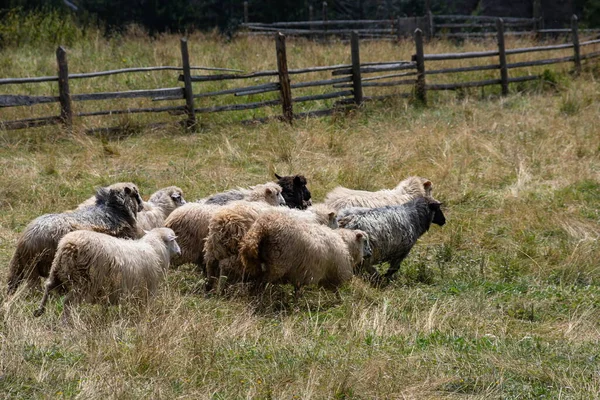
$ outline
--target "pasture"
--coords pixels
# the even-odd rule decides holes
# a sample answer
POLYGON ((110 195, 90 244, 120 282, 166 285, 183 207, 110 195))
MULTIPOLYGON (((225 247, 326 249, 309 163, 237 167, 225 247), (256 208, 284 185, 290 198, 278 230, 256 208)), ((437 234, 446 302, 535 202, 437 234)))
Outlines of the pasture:
MULTIPOLYGON (((600 91, 598 66, 588 65, 580 77, 569 76, 568 66, 531 71, 545 74, 546 81, 514 85, 507 97, 499 97, 499 88, 432 94, 426 108, 404 99, 373 103, 329 117, 251 125, 238 122, 258 115, 251 113, 204 115, 193 133, 183 130, 172 117, 149 115, 88 118, 69 131, 56 127, 0 132, 0 385, 0 392, 7 398, 140 398, 261 399, 520 398, 597 398, 600 391, 600 91), (289 287, 273 287, 258 299, 239 287, 220 297, 203 297, 203 276, 188 264, 170 271, 158 297, 143 309, 128 305, 107 308, 85 304, 74 311, 72 326, 60 324, 61 297, 53 295, 42 318, 32 317, 42 294, 21 292, 14 298, 6 298, 7 266, 20 233, 30 220, 42 214, 69 210, 91 195, 95 187, 119 181, 135 181, 145 199, 157 189, 177 184, 188 201, 239 186, 244 187, 273 180, 273 173, 305 175, 315 203, 337 185, 368 190, 391 188, 410 174, 428 177, 434 184, 434 196, 445 204, 446 226, 434 226, 417 242, 392 285, 377 289, 357 278, 341 289, 341 300, 326 290, 309 289, 296 301, 289 287), (116 125, 122 127, 118 134, 85 135, 85 128, 116 125), (172 121, 159 127, 144 127, 157 121, 172 121)), ((73 72, 143 65, 179 65, 178 37, 166 35, 152 40, 133 30, 126 35, 108 40, 89 32, 68 47, 70 68, 73 72)), ((190 36, 191 64, 255 70, 273 68, 273 40, 242 37, 228 42, 211 35, 190 36)), ((25 47, 0 50, 0 75, 7 77, 50 75, 55 74, 54 48, 25 47)), ((350 60, 347 44, 288 41, 288 60, 293 67, 334 64, 350 60)), ((134 89, 150 81, 156 87, 176 86, 170 73, 78 81, 71 90, 102 91, 108 86, 134 89)), ((371 42, 360 48, 363 59, 409 58, 414 45, 409 41, 400 44, 371 42)), ((435 40, 427 52, 477 51, 494 42, 466 42, 459 45, 435 40)), ((28 118, 28 109, 2 110, 2 119, 28 118)), ((511 39, 511 47, 526 46, 528 39, 511 39)))

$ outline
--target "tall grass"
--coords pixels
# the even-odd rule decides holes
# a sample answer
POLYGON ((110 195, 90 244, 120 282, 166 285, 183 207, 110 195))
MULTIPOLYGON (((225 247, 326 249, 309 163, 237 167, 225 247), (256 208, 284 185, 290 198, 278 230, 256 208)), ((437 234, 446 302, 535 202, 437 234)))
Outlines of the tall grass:
MULTIPOLYGON (((597 398, 600 392, 599 333, 600 325, 600 145, 598 141, 600 86, 593 69, 574 79, 558 68, 546 73, 553 84, 513 87, 508 98, 479 90, 431 95, 429 107, 416 107, 402 99, 373 104, 327 118, 299 120, 292 126, 277 122, 249 126, 231 122, 236 116, 202 116, 197 133, 185 132, 175 124, 145 130, 144 124, 161 119, 154 116, 119 117, 116 121, 133 127, 119 136, 85 136, 84 128, 115 122, 108 119, 86 120, 69 133, 58 127, 0 132, 0 261, 0 281, 6 282, 7 265, 24 225, 40 214, 70 209, 91 194, 94 187, 124 180, 136 181, 145 198, 159 188, 175 184, 183 188, 188 201, 236 186, 246 186, 272 179, 272 173, 305 173, 316 203, 337 185, 373 190, 392 187, 409 174, 431 178, 435 196, 445 203, 446 226, 433 228, 421 238, 403 265, 397 281, 383 289, 373 289, 357 278, 342 289, 341 297, 313 288, 297 301, 286 286, 271 288, 259 298, 250 297, 241 287, 218 299, 201 296, 203 278, 189 264, 170 272, 158 297, 143 309, 129 305, 107 308, 85 304, 76 310, 72 327, 60 324, 61 298, 53 297, 43 318, 31 317, 41 295, 22 292, 10 300, 0 291, 0 391, 6 398, 314 398, 360 399, 373 398, 597 398)), ((126 65, 178 65, 178 37, 165 36, 155 40, 125 36, 120 39, 81 41, 70 46, 69 59, 73 73, 126 65)), ((190 41, 193 64, 251 69, 274 69, 274 44, 269 40, 239 38, 228 43, 209 35, 194 35, 190 41)), ((350 56, 346 43, 319 44, 300 40, 287 43, 291 66, 346 63, 350 56)), ((53 74, 52 49, 21 49, 10 50, 17 61, 0 67, 0 76, 53 74)), ((136 88, 144 84, 173 86, 172 76, 135 78, 119 77, 77 82, 76 91, 101 91, 114 86, 136 88)), ((399 44, 371 43, 360 48, 363 60, 406 59, 412 51, 411 42, 399 44)), ((429 44, 432 53, 454 51, 456 45, 438 41, 429 44)), ((24 116, 28 111, 2 111, 3 119, 24 116)), ((464 42, 462 50, 478 50, 487 44, 464 42)))

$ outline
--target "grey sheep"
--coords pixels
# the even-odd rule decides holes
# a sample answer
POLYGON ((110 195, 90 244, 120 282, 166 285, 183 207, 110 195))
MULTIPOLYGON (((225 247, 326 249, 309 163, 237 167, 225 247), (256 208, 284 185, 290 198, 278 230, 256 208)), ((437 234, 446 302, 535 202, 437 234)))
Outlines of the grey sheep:
MULTIPOLYGON (((118 182, 104 187, 104 189, 110 190, 111 189, 115 189, 120 190, 127 186, 134 188, 139 194, 139 190, 136 185, 130 182, 118 182)), ((93 195, 81 203, 77 206, 76 210, 88 207, 88 206, 96 204, 98 200, 96 195, 93 195)))
POLYGON ((166 218, 177 208, 187 203, 186 202, 183 197, 183 193, 181 189, 175 186, 171 186, 159 190, 152 195, 147 202, 143 202, 143 210, 138 213, 137 220, 138 226, 140 229, 147 230, 163 226, 166 218))
POLYGON ((353 267, 371 255, 368 234, 360 230, 337 229, 333 230, 325 226, 298 220, 288 215, 273 212, 260 215, 240 243, 240 255, 248 280, 262 283, 290 283, 297 289, 307 285, 316 285, 334 290, 353 277, 353 267))
POLYGON ((39 277, 47 277, 60 239, 69 232, 80 229, 95 230, 115 236, 127 238, 138 238, 142 232, 137 229, 137 214, 142 206, 142 201, 136 186, 132 183, 122 183, 118 187, 98 189, 96 196, 96 203, 71 212, 56 214, 45 214, 35 219, 27 225, 17 242, 16 250, 9 264, 8 289, 8 295, 13 294, 24 279, 28 281, 30 287, 33 288, 39 285, 39 277))
POLYGON ((45 287, 45 291, 39 308, 34 312, 35 316, 43 315, 50 291, 58 287, 67 293, 64 302, 63 319, 67 319, 72 306, 84 301, 92 303, 101 302, 115 304, 125 296, 146 300, 150 296, 154 295, 168 268, 171 256, 180 252, 174 232, 167 228, 156 228, 146 233, 140 240, 130 240, 117 238, 101 233, 80 230, 68 233, 60 240, 45 287))
POLYGON ((360 229, 368 233, 373 252, 373 257, 363 263, 362 268, 371 275, 372 279, 379 279, 380 277, 377 271, 373 266, 386 261, 391 264, 384 276, 389 279, 399 270, 401 263, 408 254, 421 235, 428 231, 430 224, 434 223, 441 226, 445 224, 445 217, 440 207, 441 203, 430 198, 419 197, 409 202, 401 205, 375 208, 355 208, 347 211, 355 211, 338 219, 340 227, 351 229, 360 229))
POLYGON ((403 180, 393 189, 385 189, 373 192, 369 191, 349 189, 341 186, 334 189, 326 195, 324 203, 339 212, 341 209, 352 207, 366 207, 371 208, 402 204, 407 202, 417 197, 431 197, 432 187, 431 181, 425 178, 415 176, 411 176, 403 180))

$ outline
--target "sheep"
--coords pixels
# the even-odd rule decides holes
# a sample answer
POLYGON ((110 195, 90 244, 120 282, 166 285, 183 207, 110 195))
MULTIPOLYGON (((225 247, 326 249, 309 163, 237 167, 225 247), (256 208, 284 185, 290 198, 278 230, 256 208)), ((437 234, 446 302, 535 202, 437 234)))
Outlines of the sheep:
POLYGON ((102 233, 79 230, 68 233, 60 241, 52 265, 49 276, 45 283, 45 291, 39 307, 33 314, 37 317, 44 313, 50 291, 60 286, 63 291, 67 293, 64 301, 63 318, 67 319, 72 306, 83 301, 94 303, 99 302, 118 303, 126 294, 138 299, 146 299, 154 294, 168 268, 171 256, 180 252, 174 232, 167 228, 154 228, 138 240, 132 240, 117 238, 102 233))
POLYGON ((312 204, 311 201, 311 194, 306 186, 307 182, 306 178, 302 175, 280 176, 275 173, 275 177, 277 178, 277 182, 282 188, 282 194, 288 207, 292 208, 305 209, 312 204))
POLYGON ((368 234, 361 230, 353 230, 343 229, 333 230, 325 226, 298 220, 288 215, 273 212, 262 214, 252 226, 240 243, 240 258, 249 279, 262 283, 290 283, 297 290, 306 285, 317 285, 335 291, 345 282, 352 278, 354 266, 371 256, 368 234))
POLYGON ((204 199, 198 200, 197 203, 209 204, 224 205, 236 200, 257 201, 263 201, 266 199, 269 204, 276 205, 286 205, 285 200, 282 195, 282 187, 273 182, 268 182, 266 183, 253 186, 248 189, 244 189, 240 188, 221 193, 216 194, 204 199))
POLYGON ((166 218, 177 208, 187 203, 183 198, 183 194, 181 189, 175 186, 171 186, 162 189, 156 192, 149 198, 148 202, 143 203, 143 210, 138 213, 137 222, 139 228, 145 230, 150 230, 158 227, 162 227, 166 218))
MULTIPOLYGON (((106 190, 115 189, 119 190, 124 188, 124 187, 128 186, 132 188, 139 194, 139 191, 136 185, 130 182, 118 182, 105 187, 106 190)), ((96 204, 98 200, 96 195, 90 197, 78 205, 76 209, 77 210, 84 208, 88 206, 96 204)), ((141 196, 140 199, 141 201, 141 196)))
MULTIPOLYGON (((223 205, 195 202, 197 203, 188 203, 183 206, 176 209, 165 221, 165 226, 174 230, 178 237, 178 241, 181 248, 181 256, 175 257, 172 261, 172 266, 178 266, 187 263, 195 263, 200 269, 204 270, 203 250, 204 246, 204 241, 208 233, 208 226, 212 215, 223 205)), ((251 202, 259 202, 277 206, 281 205, 284 201, 281 195, 281 187, 273 182, 267 184, 254 186, 248 196, 246 201, 251 202)))
POLYGON ((431 197, 432 187, 431 181, 425 178, 411 176, 402 181, 393 189, 386 189, 373 192, 361 190, 354 190, 342 187, 338 187, 329 192, 325 198, 325 204, 337 211, 350 207, 367 207, 371 208, 402 204, 407 202, 417 197, 431 197))
POLYGON ((278 207, 273 207, 265 204, 257 203, 235 202, 216 211, 209 223, 209 232, 204 245, 204 260, 206 264, 206 273, 207 277, 206 290, 210 291, 221 276, 227 276, 230 282, 243 279, 243 269, 237 256, 239 243, 248 230, 260 215, 265 212, 273 212, 287 215, 293 218, 307 222, 325 225, 333 229, 337 228, 336 213, 323 204, 310 207, 304 211, 292 208, 278 207), (230 260, 225 263, 220 262, 225 260, 230 260), (217 276, 217 269, 220 270, 217 276))
POLYGON ((122 183, 118 187, 98 189, 96 195, 96 204, 87 206, 73 211, 57 214, 45 214, 31 221, 24 230, 17 242, 16 250, 9 264, 8 291, 9 295, 13 294, 24 279, 27 279, 30 289, 39 284, 39 277, 47 277, 50 270, 52 261, 59 241, 65 234, 78 229, 96 230, 119 237, 130 238, 136 238, 140 236, 140 232, 137 227, 136 215, 142 206, 142 201, 136 186, 132 183, 122 183))
POLYGON ((441 203, 433 199, 425 197, 419 197, 409 202, 401 205, 373 208, 355 208, 347 211, 355 211, 338 219, 339 226, 343 228, 363 230, 368 234, 373 251, 373 257, 364 262, 361 269, 366 271, 372 279, 377 280, 381 278, 374 265, 387 261, 391 264, 383 277, 390 279, 397 272, 402 262, 421 235, 428 231, 432 222, 442 227, 445 223, 445 217, 440 207, 441 203))

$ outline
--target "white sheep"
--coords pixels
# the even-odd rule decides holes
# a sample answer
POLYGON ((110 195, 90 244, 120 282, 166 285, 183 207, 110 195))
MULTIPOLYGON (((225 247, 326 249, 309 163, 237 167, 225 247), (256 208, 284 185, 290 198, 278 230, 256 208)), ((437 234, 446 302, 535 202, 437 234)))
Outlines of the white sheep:
POLYGON ((325 204, 337 211, 351 207, 366 207, 370 208, 377 207, 382 207, 388 205, 396 205, 405 203, 417 197, 430 197, 432 190, 432 184, 430 180, 421 177, 411 176, 402 181, 393 189, 385 189, 373 192, 369 191, 349 189, 341 186, 334 189, 327 194, 325 198, 325 204))
POLYGON ((137 218, 137 224, 140 229, 147 230, 163 226, 166 218, 177 208, 187 203, 186 202, 183 197, 183 193, 181 189, 175 186, 171 186, 159 190, 152 195, 147 202, 143 202, 143 210, 138 213, 137 218))
POLYGON ((60 240, 48 279, 46 280, 44 296, 38 309, 33 315, 40 316, 45 310, 45 306, 50 291, 59 286, 68 293, 64 300, 63 319, 68 318, 72 306, 83 301, 92 302, 107 302, 114 305, 125 296, 131 296, 138 299, 146 299, 155 293, 168 268, 171 256, 180 252, 174 232, 167 228, 155 228, 144 235, 141 239, 131 240, 116 238, 102 233, 86 231, 75 231, 67 234, 60 240))
POLYGON ((296 289, 306 285, 316 285, 331 289, 335 289, 352 278, 354 266, 362 262, 364 257, 370 257, 371 251, 367 234, 360 230, 337 229, 333 230, 325 226, 298 220, 288 215, 272 212, 260 215, 240 243, 240 255, 248 280, 262 283, 288 283, 294 285, 296 289))
MULTIPOLYGON (((207 204, 203 202, 196 202, 194 203, 188 203, 174 210, 171 214, 165 221, 165 226, 174 230, 178 238, 178 242, 181 248, 181 256, 175 257, 172 261, 172 266, 178 266, 187 263, 195 263, 200 269, 204 270, 205 266, 203 257, 204 241, 208 234, 208 226, 213 214, 223 205, 213 204, 207 204)), ((280 186, 271 182, 267 184, 254 186, 250 193, 246 198, 245 202, 255 202, 278 206, 284 204, 280 186)))
POLYGON ((321 224, 333 229, 337 228, 336 212, 322 204, 316 204, 303 211, 295 208, 281 207, 274 207, 264 203, 234 202, 217 210, 212 217, 209 224, 209 230, 204 246, 204 262, 206 263, 207 291, 211 291, 221 277, 227 277, 230 282, 243 280, 243 268, 238 256, 239 246, 240 241, 261 213, 270 212, 282 214, 304 222, 321 224))

